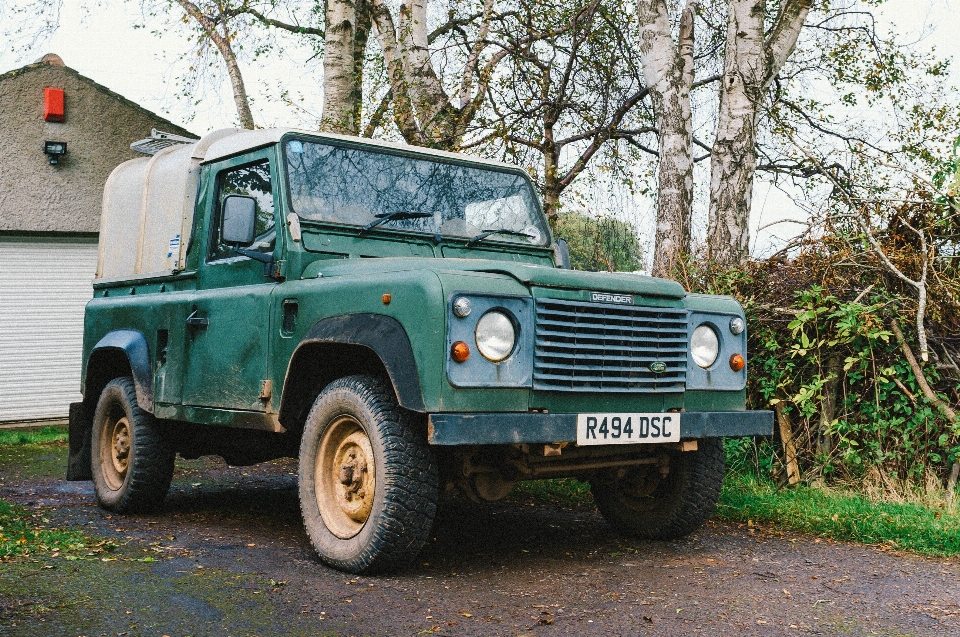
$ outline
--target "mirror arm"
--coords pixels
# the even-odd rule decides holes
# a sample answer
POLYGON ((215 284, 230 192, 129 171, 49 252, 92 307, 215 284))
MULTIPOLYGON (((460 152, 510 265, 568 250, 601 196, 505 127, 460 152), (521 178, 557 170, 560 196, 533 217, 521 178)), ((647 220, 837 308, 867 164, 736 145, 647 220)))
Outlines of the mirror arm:
POLYGON ((233 251, 240 255, 247 257, 260 262, 264 264, 264 276, 274 278, 274 257, 273 253, 263 253, 239 247, 240 246, 233 246, 233 251))

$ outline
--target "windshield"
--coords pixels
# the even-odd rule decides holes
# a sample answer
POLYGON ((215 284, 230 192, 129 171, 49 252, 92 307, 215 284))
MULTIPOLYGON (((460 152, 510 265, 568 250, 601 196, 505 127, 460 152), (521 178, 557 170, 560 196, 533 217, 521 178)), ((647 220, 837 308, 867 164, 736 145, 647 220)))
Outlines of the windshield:
POLYGON ((549 235, 528 180, 519 174, 402 156, 374 149, 361 149, 303 140, 290 140, 284 145, 293 210, 303 219, 367 226, 380 219, 379 227, 466 238, 471 239, 489 230, 507 230, 522 234, 495 233, 483 240, 548 246, 549 235))

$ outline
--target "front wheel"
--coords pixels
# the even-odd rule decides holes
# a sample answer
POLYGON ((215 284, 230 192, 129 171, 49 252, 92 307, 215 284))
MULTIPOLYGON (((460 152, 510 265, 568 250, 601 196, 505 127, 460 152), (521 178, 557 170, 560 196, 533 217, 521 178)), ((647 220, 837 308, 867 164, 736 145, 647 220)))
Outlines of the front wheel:
POLYGON ((165 442, 152 415, 142 410, 138 404, 133 380, 129 377, 120 377, 109 382, 102 391, 94 415, 91 442, 91 467, 95 493, 102 508, 118 513, 151 511, 161 505, 169 488, 174 468, 175 455, 165 442))
POLYGON ((680 538, 700 528, 714 512, 721 490, 725 469, 722 440, 717 437, 698 440, 698 450, 690 452, 670 452, 666 475, 654 464, 608 470, 591 480, 591 488, 598 510, 611 525, 627 534, 646 539, 666 540, 680 538))
POLYGON ((427 540, 436 511, 438 492, 437 466, 425 437, 410 413, 400 409, 389 385, 382 380, 367 376, 350 376, 334 381, 319 395, 307 418, 300 449, 298 478, 300 504, 305 528, 313 546, 322 560, 335 568, 352 573, 361 573, 401 568, 413 561, 427 540))

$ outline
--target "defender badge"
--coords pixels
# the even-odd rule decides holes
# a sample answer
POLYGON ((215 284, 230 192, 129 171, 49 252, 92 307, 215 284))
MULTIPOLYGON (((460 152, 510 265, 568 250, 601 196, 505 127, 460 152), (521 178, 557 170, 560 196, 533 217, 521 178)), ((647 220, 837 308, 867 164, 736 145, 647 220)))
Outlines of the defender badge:
POLYGON ((667 368, 667 364, 663 362, 659 361, 655 361, 649 365, 650 371, 656 374, 659 374, 665 372, 667 368))
POLYGON ((634 296, 629 294, 617 294, 601 292, 590 292, 591 302, 611 303, 615 304, 632 305, 634 304, 634 296))

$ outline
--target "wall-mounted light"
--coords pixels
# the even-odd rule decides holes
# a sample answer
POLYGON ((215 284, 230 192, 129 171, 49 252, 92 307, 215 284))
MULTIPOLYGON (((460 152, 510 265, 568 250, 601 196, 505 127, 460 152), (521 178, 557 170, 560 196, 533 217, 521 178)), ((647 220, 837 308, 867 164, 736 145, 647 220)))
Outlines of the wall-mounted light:
POLYGON ((43 147, 43 152, 48 156, 50 165, 55 165, 59 163, 59 159, 67 152, 67 142, 49 141, 45 141, 43 147))

